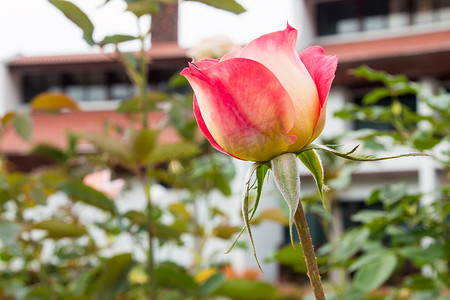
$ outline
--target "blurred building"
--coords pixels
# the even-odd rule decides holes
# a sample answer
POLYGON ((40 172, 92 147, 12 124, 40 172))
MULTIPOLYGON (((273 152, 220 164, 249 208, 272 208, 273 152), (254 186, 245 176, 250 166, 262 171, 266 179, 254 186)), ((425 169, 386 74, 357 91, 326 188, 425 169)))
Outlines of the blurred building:
MULTIPOLYGON (((291 0, 291 5, 296 14, 295 27, 301 28, 302 36, 299 50, 313 44, 323 45, 327 54, 339 56, 338 70, 328 101, 328 120, 322 137, 331 138, 347 131, 363 128, 375 128, 375 124, 367 122, 346 122, 332 118, 333 113, 347 103, 360 102, 363 95, 374 85, 351 75, 350 70, 363 64, 394 74, 404 73, 411 79, 423 83, 432 93, 439 85, 450 90, 450 0, 291 0)), ((133 95, 134 89, 113 53, 89 54, 39 57, 17 57, 5 62, 0 74, 0 113, 25 105, 38 93, 46 91, 61 91, 67 93, 77 100, 86 113, 79 113, 71 123, 61 119, 55 124, 53 136, 61 140, 70 126, 79 126, 95 119, 94 129, 100 130, 101 122, 115 116, 112 109, 122 100, 133 95)), ((439 167, 426 158, 398 160, 361 165, 353 175, 351 188, 339 191, 337 197, 345 225, 349 220, 349 216, 364 206, 364 200, 373 188, 402 180, 410 184, 411 188, 423 192, 432 191, 439 181, 439 167)), ((172 74, 186 66, 188 58, 184 49, 180 49, 177 43, 177 12, 168 10, 165 16, 154 21, 152 46, 147 55, 152 59, 149 68, 149 89, 164 90, 166 81, 172 74)), ((259 256, 264 257, 285 242, 285 228, 271 224, 264 224, 254 230, 255 243, 259 256), (267 231, 273 232, 271 239, 267 239, 267 231)), ((9 137, 0 141, 0 150, 7 153, 24 154, 27 146, 11 133, 9 137)), ((51 116, 40 115, 35 117, 35 142, 47 141, 49 133, 42 133, 51 116)), ((315 186, 306 169, 302 173, 304 194, 313 193, 315 186)), ((237 163, 239 172, 235 186, 237 195, 247 167, 246 163, 237 163)), ((269 193, 261 208, 279 205, 280 198, 274 193, 269 193)), ((324 241, 323 232, 311 223, 311 229, 315 243, 320 246, 324 241)), ((414 97, 406 97, 402 100, 414 110, 421 111, 422 107, 414 97)), ((264 276, 273 280, 277 275, 277 266, 266 265, 264 276)), ((250 252, 248 258, 242 260, 242 264, 254 266, 250 252)))
MULTIPOLYGON (((310 34, 300 47, 303 48, 309 44, 318 44, 324 47, 326 54, 339 56, 339 62, 335 80, 328 100, 327 123, 322 137, 329 138, 346 131, 365 128, 376 129, 386 129, 385 125, 362 121, 346 122, 332 117, 334 112, 348 103, 360 103, 363 95, 374 88, 374 84, 351 74, 351 70, 361 65, 367 65, 374 69, 383 70, 391 74, 404 74, 409 78, 422 84, 431 94, 441 87, 450 91, 450 0, 379 0, 375 1, 355 0, 307 0, 296 2, 296 9, 300 26, 312 29, 310 34)), ((439 180, 439 166, 426 159, 403 159, 374 163, 361 164, 353 175, 352 187, 338 193, 344 216, 347 220, 349 216, 364 205, 363 201, 374 187, 395 182, 404 181, 410 184, 411 189, 423 192, 432 192, 439 180)), ((399 100, 413 110, 427 115, 427 112, 414 95, 401 96, 399 100)), ((389 152, 404 152, 408 149, 393 149, 389 152)))

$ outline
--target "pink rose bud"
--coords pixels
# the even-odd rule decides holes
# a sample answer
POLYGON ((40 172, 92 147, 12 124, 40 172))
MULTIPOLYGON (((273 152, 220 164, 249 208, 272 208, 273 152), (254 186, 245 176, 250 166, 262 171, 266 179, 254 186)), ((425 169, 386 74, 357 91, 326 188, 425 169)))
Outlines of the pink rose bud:
POLYGON ((285 30, 264 35, 252 41, 245 48, 238 47, 220 59, 205 59, 192 63, 181 72, 188 80, 194 91, 194 113, 200 128, 208 140, 217 150, 242 160, 257 161, 268 161, 283 153, 298 152, 316 139, 324 128, 327 98, 337 65, 337 57, 325 55, 321 46, 312 46, 297 55, 296 46, 298 31, 288 24, 285 30))

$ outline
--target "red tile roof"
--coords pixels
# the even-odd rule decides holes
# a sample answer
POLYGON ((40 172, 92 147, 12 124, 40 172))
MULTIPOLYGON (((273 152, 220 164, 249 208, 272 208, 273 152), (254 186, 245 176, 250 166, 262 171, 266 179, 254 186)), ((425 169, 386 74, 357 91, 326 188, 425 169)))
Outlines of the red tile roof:
MULTIPOLYGON (((78 54, 47 56, 38 56, 30 57, 20 56, 9 62, 9 67, 15 67, 35 65, 50 65, 73 64, 98 63, 109 62, 115 62, 117 59, 117 54, 113 52, 108 53, 98 53, 78 54)), ((159 43, 152 46, 147 52, 148 58, 158 60, 162 59, 181 58, 186 57, 186 50, 179 47, 177 43, 171 43, 159 43)))
POLYGON ((450 51, 450 30, 441 31, 426 33, 377 39, 363 40, 358 40, 350 42, 346 42, 338 41, 323 45, 326 53, 330 55, 338 55, 340 63, 390 57, 413 55, 443 51, 450 51))
MULTIPOLYGON (((129 115, 119 114, 113 111, 91 111, 89 112, 73 112, 57 114, 37 113, 33 114, 33 132, 31 142, 27 142, 20 138, 10 124, 5 130, 0 139, 0 152, 7 154, 25 154, 32 149, 33 146, 40 143, 45 143, 59 147, 67 147, 67 141, 66 135, 70 132, 76 133, 91 132, 103 132, 105 122, 126 127, 137 127, 136 122, 133 122, 129 115)), ((172 128, 167 128, 162 131, 159 142, 165 144, 177 142, 180 138, 176 131, 172 128)), ((156 125, 163 117, 163 113, 150 113, 149 118, 152 125, 156 125)), ((90 151, 94 148, 86 141, 80 141, 79 148, 80 151, 90 151)))

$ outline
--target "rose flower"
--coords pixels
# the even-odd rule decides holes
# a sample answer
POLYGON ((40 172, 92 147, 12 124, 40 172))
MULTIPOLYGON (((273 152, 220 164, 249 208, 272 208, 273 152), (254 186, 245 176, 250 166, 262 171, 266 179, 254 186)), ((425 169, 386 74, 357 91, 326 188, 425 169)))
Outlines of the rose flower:
POLYGON ((211 144, 218 150, 239 159, 253 161, 268 161, 281 154, 291 152, 298 152, 317 138, 324 128, 327 98, 337 65, 337 57, 324 55, 323 49, 318 46, 309 47, 298 55, 296 51, 297 30, 288 25, 285 30, 264 35, 252 41, 245 48, 238 47, 220 59, 205 59, 192 63, 181 72, 188 80, 194 91, 194 113, 200 128, 211 144))

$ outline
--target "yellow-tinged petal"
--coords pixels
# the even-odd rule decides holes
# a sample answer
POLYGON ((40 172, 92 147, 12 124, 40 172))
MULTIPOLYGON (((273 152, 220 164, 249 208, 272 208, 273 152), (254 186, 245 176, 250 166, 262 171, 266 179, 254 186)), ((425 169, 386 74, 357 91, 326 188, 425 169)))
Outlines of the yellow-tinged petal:
POLYGON ((293 102, 295 110, 295 123, 289 134, 297 136, 297 141, 289 147, 289 152, 295 152, 300 150, 307 145, 313 133, 319 114, 319 99, 317 89, 313 80, 300 59, 296 50, 297 30, 289 26, 284 30, 264 35, 250 42, 242 51, 239 57, 251 59, 261 63, 274 73, 277 78, 288 92, 293 102))

